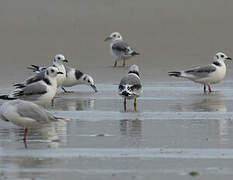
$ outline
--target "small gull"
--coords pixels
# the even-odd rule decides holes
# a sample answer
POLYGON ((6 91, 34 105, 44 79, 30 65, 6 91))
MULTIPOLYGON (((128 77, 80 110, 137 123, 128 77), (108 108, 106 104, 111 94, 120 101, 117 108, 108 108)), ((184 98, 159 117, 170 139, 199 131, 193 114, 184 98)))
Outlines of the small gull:
POLYGON ((131 65, 129 69, 128 75, 122 78, 119 85, 118 90, 118 94, 124 98, 124 109, 126 112, 126 99, 134 99, 134 108, 136 112, 136 107, 137 103, 136 98, 137 98, 141 95, 142 91, 142 87, 141 82, 139 75, 139 69, 137 65, 131 65))
MULTIPOLYGON (((96 93, 97 91, 97 89, 94 82, 93 78, 89 75, 78 70, 77 69, 66 66, 65 65, 66 74, 66 78, 63 82, 61 86, 61 87, 64 92, 69 92, 64 88, 67 87, 71 87, 77 85, 84 84, 90 86, 96 93)), ((44 71, 44 67, 40 67, 35 65, 30 65, 32 66, 28 68, 39 74, 43 71, 44 71)))
POLYGON ((58 74, 64 74, 55 67, 51 67, 53 66, 47 68, 41 80, 28 84, 17 84, 14 86, 18 87, 11 93, 7 95, 2 95, 1 94, 0 99, 11 100, 16 99, 20 99, 33 102, 40 105, 45 105, 51 102, 51 101, 54 97, 56 93, 57 87, 57 80, 56 78, 58 74))
POLYGON ((85 84, 89 86, 96 92, 97 92, 97 89, 94 82, 93 78, 89 75, 82 72, 74 68, 71 68, 67 66, 65 66, 66 70, 66 78, 63 83, 62 86, 63 91, 66 92, 67 92, 64 87, 70 87, 81 84, 85 84))
POLYGON ((118 32, 112 32, 110 36, 105 39, 105 41, 109 41, 110 39, 110 51, 113 57, 114 56, 116 59, 114 65, 115 68, 117 65, 117 61, 123 60, 123 68, 125 65, 125 61, 130 58, 136 55, 139 55, 139 53, 138 53, 131 48, 126 42, 124 42, 122 37, 120 33, 118 32))
MULTIPOLYGON (((52 66, 57 68, 60 71, 58 72, 62 72, 64 74, 59 74, 56 79, 57 79, 57 87, 60 87, 66 78, 66 70, 64 65, 65 61, 67 64, 68 60, 65 57, 65 56, 61 54, 57 54, 54 58, 53 60, 53 64, 52 66)), ((30 69, 37 73, 36 75, 32 76, 33 77, 27 79, 26 83, 29 84, 36 81, 40 80, 41 77, 43 77, 43 73, 46 69, 46 67, 40 67, 35 65, 31 65, 31 66, 27 68, 30 69)))
POLYGON ((58 121, 56 120, 63 119, 54 116, 48 112, 46 111, 41 107, 31 102, 20 100, 14 100, 12 101, 4 102, 0 109, 0 118, 5 121, 9 121, 18 126, 24 127, 24 142, 26 147, 26 140, 28 129, 29 128, 33 128, 31 127, 37 128, 41 127, 41 125, 49 123, 53 121, 58 121))
POLYGON ((226 72, 226 68, 225 61, 228 60, 232 60, 232 59, 221 52, 220 52, 216 54, 213 59, 213 63, 205 66, 201 66, 194 68, 182 71, 173 71, 168 73, 170 77, 171 76, 186 78, 193 81, 204 85, 204 92, 206 92, 206 86, 208 86, 208 89, 210 93, 212 91, 210 85, 210 84, 214 84, 219 82, 224 79, 226 72))

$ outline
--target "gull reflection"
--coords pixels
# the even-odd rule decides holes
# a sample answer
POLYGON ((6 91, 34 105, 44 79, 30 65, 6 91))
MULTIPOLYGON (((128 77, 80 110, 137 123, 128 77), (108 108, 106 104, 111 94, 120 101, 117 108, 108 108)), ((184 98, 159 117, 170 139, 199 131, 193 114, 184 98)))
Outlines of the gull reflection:
POLYGON ((142 121, 137 119, 134 120, 128 119, 124 120, 120 120, 120 129, 121 135, 135 137, 141 137, 142 135, 142 121))
POLYGON ((217 92, 210 94, 196 94, 189 97, 188 98, 181 101, 178 101, 171 105, 169 105, 169 109, 172 111, 179 112, 226 112, 227 110, 227 108, 225 104, 225 99, 226 99, 224 95, 217 92))
POLYGON ((89 110, 94 108, 94 99, 82 99, 66 98, 59 98, 55 100, 55 109, 59 110, 70 111, 76 111, 85 110, 89 110))
MULTIPOLYGON (((28 132, 28 140, 26 146, 25 144, 25 148, 34 148, 32 149, 39 148, 43 148, 42 145, 43 144, 44 144, 46 148, 57 148, 59 147, 61 143, 66 143, 67 139, 67 123, 69 122, 62 120, 58 120, 58 121, 43 125, 42 127, 38 128, 31 128, 28 132)), ((21 141, 22 138, 24 133, 24 129, 23 128, 17 129, 19 128, 14 128, 13 130, 16 135, 12 136, 12 139, 13 137, 15 141, 21 141)))
POLYGON ((196 112, 226 112, 227 110, 225 103, 225 96, 223 94, 215 93, 216 94, 212 94, 204 95, 203 98, 199 98, 199 102, 194 102, 191 104, 190 105, 192 110, 196 112))

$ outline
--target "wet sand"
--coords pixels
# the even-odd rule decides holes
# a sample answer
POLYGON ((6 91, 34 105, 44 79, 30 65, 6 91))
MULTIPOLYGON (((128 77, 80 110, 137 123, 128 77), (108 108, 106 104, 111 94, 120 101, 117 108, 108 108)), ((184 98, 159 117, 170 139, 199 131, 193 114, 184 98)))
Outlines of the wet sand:
POLYGON ((91 89, 85 86, 78 86, 71 89, 76 92, 65 94, 59 90, 54 107, 49 106, 48 109, 55 114, 71 120, 66 122, 58 122, 40 130, 30 129, 27 150, 23 144, 23 129, 6 122, 0 121, 0 179, 41 179, 45 180, 82 179, 165 179, 193 179, 189 174, 193 170, 200 174, 194 179, 232 179, 233 165, 233 128, 232 124, 233 108, 233 65, 229 61, 226 79, 219 84, 213 86, 214 92, 210 94, 203 94, 202 86, 190 82, 168 77, 167 72, 171 70, 183 69, 197 65, 210 63, 216 52, 222 51, 233 58, 233 12, 233 2, 229 1, 207 0, 203 1, 199 0, 194 1, 180 0, 173 1, 163 0, 126 0, 111 1, 107 0, 89 1, 59 0, 41 1, 20 0, 16 2, 10 1, 0 2, 1 41, 0 46, 0 80, 1 94, 10 91, 13 83, 21 81, 31 73, 25 67, 31 64, 49 64, 56 53, 63 53, 70 60, 70 64, 93 76, 97 84, 98 93, 94 94, 91 89), (117 94, 117 85, 123 74, 127 74, 127 68, 111 68, 114 62, 109 53, 108 44, 103 41, 112 31, 119 31, 134 49, 140 52, 140 56, 127 61, 127 65, 134 63, 140 65, 144 90, 142 97, 138 99, 138 107, 137 112, 133 112, 133 102, 128 102, 128 110, 124 113, 122 99, 117 94))
POLYGON ((128 112, 123 112, 123 100, 116 93, 116 85, 108 84, 97 84, 99 91, 96 95, 86 86, 71 88, 76 92, 65 94, 59 91, 54 107, 49 107, 50 111, 59 116, 67 118, 69 122, 58 122, 40 130, 30 129, 28 138, 27 149, 25 149, 22 141, 23 135, 23 129, 6 122, 1 121, 0 134, 0 162, 1 178, 18 179, 78 179, 123 179, 186 179, 190 177, 189 172, 194 171, 199 173, 196 179, 230 179, 232 175, 233 155, 232 135, 233 129, 232 123, 233 109, 232 103, 233 97, 231 82, 226 81, 215 87, 213 94, 203 94, 202 89, 193 83, 185 82, 157 82, 156 84, 144 83, 144 95, 138 99, 138 108, 136 113, 133 109, 133 102, 128 102, 128 112))

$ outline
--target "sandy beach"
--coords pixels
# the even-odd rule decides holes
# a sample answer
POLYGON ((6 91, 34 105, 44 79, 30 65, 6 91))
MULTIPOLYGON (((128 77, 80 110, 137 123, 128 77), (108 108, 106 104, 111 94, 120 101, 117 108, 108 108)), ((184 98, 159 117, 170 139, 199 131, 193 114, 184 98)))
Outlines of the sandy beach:
POLYGON ((214 0, 197 1, 177 0, 173 1, 163 0, 129 0, 125 1, 121 0, 76 1, 72 0, 63 1, 59 0, 39 1, 20 0, 0 2, 1 41, 0 46, 0 81, 1 93, 6 93, 13 89, 12 84, 16 82, 20 82, 32 74, 26 67, 32 64, 41 65, 51 65, 54 54, 63 53, 69 61, 69 65, 88 73, 93 76, 99 91, 95 94, 92 89, 83 85, 70 88, 74 93, 65 94, 59 88, 55 101, 54 107, 48 106, 48 110, 57 115, 70 120, 66 122, 57 122, 43 129, 30 129, 28 137, 28 149, 23 148, 23 129, 5 121, 0 121, 0 179, 37 179, 44 180, 83 179, 87 180, 96 179, 148 179, 172 180, 191 179, 190 172, 196 172, 195 179, 217 180, 222 179, 231 179, 233 174, 233 128, 232 124, 233 110, 233 62, 227 62, 227 75, 222 82, 213 86, 214 93, 208 94, 203 94, 203 87, 190 81, 168 77, 167 72, 211 63, 213 57, 217 52, 221 51, 233 58, 233 2, 214 0), (117 85, 131 64, 136 64, 140 67, 144 93, 138 100, 138 106, 137 113, 133 109, 133 102, 128 101, 128 111, 124 112, 122 98, 117 95, 117 85), (127 67, 121 67, 113 68, 114 61, 109 52, 109 44, 103 41, 113 31, 119 31, 123 37, 141 55, 127 61, 127 67))

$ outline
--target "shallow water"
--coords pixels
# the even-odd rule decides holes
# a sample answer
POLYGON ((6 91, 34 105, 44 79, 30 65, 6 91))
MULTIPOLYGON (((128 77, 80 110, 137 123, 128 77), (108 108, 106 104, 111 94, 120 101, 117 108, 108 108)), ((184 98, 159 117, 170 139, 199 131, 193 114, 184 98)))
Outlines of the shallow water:
POLYGON ((233 58, 233 1, 221 0, 197 0, 193 1, 181 0, 95 0, 56 0, 42 1, 18 0, 16 1, 0 1, 0 8, 1 39, 0 48, 0 80, 1 94, 10 91, 12 83, 19 82, 32 74, 25 68, 31 64, 42 65, 51 64, 53 56, 58 53, 64 54, 69 61, 69 65, 93 76, 99 92, 95 95, 90 88, 84 86, 72 88, 75 92, 66 94, 59 91, 54 107, 47 108, 55 114, 70 119, 67 123, 61 121, 54 123, 43 129, 30 129, 28 139, 27 150, 22 142, 23 134, 23 129, 6 122, 0 121, 0 179, 64 180, 81 179, 89 180, 132 179, 186 180, 189 176, 189 172, 196 171, 200 174, 196 179, 218 180, 223 179, 232 179, 233 169, 233 132, 232 128, 233 106, 233 76, 232 63, 227 61, 227 74, 224 81, 212 88, 216 91, 205 95, 201 86, 193 83, 168 77, 167 72, 210 63, 215 53, 222 51, 233 58), (139 65, 144 89, 143 96, 138 99, 137 113, 133 109, 133 102, 128 102, 127 112, 123 112, 123 101, 117 94, 117 85, 122 76, 127 73, 127 68, 112 68, 114 60, 109 53, 109 44, 103 41, 110 33, 118 30, 123 37, 140 55, 126 62, 127 66, 134 63, 139 65))
POLYGON ((22 141, 23 135, 23 129, 6 122, 1 121, 0 136, 0 177, 12 179, 78 179, 124 179, 153 179, 157 177, 161 179, 186 179, 190 171, 196 171, 200 173, 200 178, 216 179, 220 178, 228 178, 232 176, 233 152, 233 132, 232 105, 233 93, 231 89, 232 81, 224 82, 220 85, 215 86, 215 92, 203 95, 202 88, 198 85, 186 81, 184 82, 170 82, 144 83, 144 95, 138 99, 137 113, 134 111, 132 101, 128 102, 127 112, 123 112, 123 102, 116 92, 116 85, 110 84, 97 84, 99 92, 95 94, 88 87, 82 86, 72 88, 74 93, 65 94, 59 90, 54 107, 48 107, 54 114, 67 118, 66 122, 60 121, 41 129, 30 129, 26 150, 22 141))

